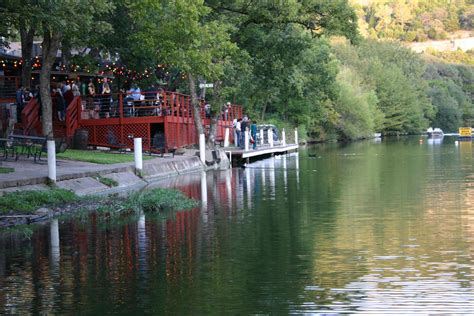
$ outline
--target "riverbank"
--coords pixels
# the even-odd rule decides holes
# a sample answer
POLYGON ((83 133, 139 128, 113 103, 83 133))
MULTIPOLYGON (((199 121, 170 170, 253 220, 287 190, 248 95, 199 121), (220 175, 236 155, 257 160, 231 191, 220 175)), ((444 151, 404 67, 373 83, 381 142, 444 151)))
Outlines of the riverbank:
MULTIPOLYGON (((0 227, 7 227, 44 221, 62 214, 68 214, 83 210, 87 211, 96 210, 106 205, 116 205, 115 201, 120 201, 126 204, 123 196, 119 196, 120 193, 132 193, 126 195, 136 200, 143 202, 143 198, 134 197, 133 193, 140 190, 150 183, 183 174, 212 169, 226 169, 231 166, 224 152, 219 152, 220 160, 218 164, 211 164, 212 153, 206 153, 207 164, 203 164, 195 154, 196 150, 188 150, 181 155, 157 157, 144 161, 141 174, 136 174, 133 162, 104 165, 100 164, 61 159, 57 160, 57 182, 53 184, 49 183, 47 175, 47 164, 41 163, 35 163, 30 159, 21 159, 17 161, 5 161, 1 162, 1 167, 12 171, 3 173, 0 180, 0 227)), ((153 200, 155 204, 159 204, 157 200, 153 200)))
MULTIPOLYGON (((203 164, 195 154, 196 150, 187 150, 182 155, 157 157, 143 162, 143 170, 140 175, 136 175, 133 162, 110 164, 100 164, 61 159, 57 159, 57 181, 54 187, 71 190, 79 196, 88 195, 105 195, 125 190, 138 189, 145 186, 150 182, 194 171, 203 171, 214 168, 229 168, 230 164, 224 152, 220 151, 220 163, 211 165, 203 164)), ((0 179, 0 196, 9 192, 29 190, 48 190, 48 169, 46 163, 35 163, 30 159, 20 157, 19 161, 1 161, 1 167, 7 169, 12 169, 14 172, 3 173, 0 179)), ((212 156, 210 152, 206 154, 206 161, 212 161, 212 156)))
POLYGON ((0 228, 7 228, 20 225, 27 225, 46 221, 63 215, 68 218, 79 217, 92 211, 96 212, 98 219, 104 218, 108 220, 146 213, 158 213, 169 210, 183 210, 193 208, 199 205, 198 201, 189 198, 179 190, 158 188, 121 195, 113 194, 103 197, 89 195, 80 197, 69 190, 54 188, 49 190, 31 191, 20 191, 12 192, 0 197, 0 228))

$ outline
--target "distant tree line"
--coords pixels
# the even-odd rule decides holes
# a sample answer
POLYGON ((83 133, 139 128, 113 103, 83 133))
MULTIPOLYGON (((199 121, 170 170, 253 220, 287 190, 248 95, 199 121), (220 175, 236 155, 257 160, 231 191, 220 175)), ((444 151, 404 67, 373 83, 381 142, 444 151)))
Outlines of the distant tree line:
POLYGON ((401 0, 351 0, 359 18, 359 26, 362 33, 368 37, 373 39, 380 38, 391 38, 409 42, 416 41, 420 42, 430 40, 439 40, 448 38, 449 33, 461 30, 473 30, 474 26, 474 1, 470 0, 417 0, 413 1, 401 0))
MULTIPOLYGON (((73 49, 89 47, 87 59, 97 62, 105 58, 114 58, 138 71, 164 64, 179 71, 179 81, 174 84, 175 88, 191 95, 193 111, 199 111, 199 96, 198 83, 213 82, 214 88, 205 92, 213 110, 208 142, 212 146, 216 123, 223 105, 228 101, 244 105, 245 113, 261 122, 274 122, 281 126, 298 127, 301 135, 313 140, 341 139, 346 140, 368 137, 375 132, 390 134, 419 133, 432 124, 451 132, 461 125, 471 125, 473 117, 473 67, 448 64, 441 58, 426 59, 396 43, 362 39, 358 31, 357 11, 372 12, 369 19, 363 17, 363 23, 372 22, 377 33, 390 31, 387 17, 384 23, 379 13, 379 6, 392 6, 396 3, 410 7, 407 1, 365 1, 368 5, 358 7, 356 11, 346 0, 272 1, 218 0, 135 1, 123 0, 77 0, 52 1, 6 0, 4 7, 0 7, 0 18, 9 23, 1 31, 16 31, 25 42, 25 48, 32 35, 43 40, 43 56, 41 74, 41 92, 45 134, 52 135, 51 108, 49 89, 51 65, 59 48, 67 57, 73 49)), ((391 24, 395 16, 402 20, 400 34, 405 34, 420 17, 419 11, 434 12, 446 1, 426 1, 418 0, 414 10, 402 10, 404 18, 390 14, 391 24)), ((451 0, 460 28, 471 25, 464 17, 473 5, 469 2, 451 0)), ((195 115, 198 133, 205 131, 199 115, 195 115)), ((152 72, 147 82, 157 80, 157 74, 152 72)))

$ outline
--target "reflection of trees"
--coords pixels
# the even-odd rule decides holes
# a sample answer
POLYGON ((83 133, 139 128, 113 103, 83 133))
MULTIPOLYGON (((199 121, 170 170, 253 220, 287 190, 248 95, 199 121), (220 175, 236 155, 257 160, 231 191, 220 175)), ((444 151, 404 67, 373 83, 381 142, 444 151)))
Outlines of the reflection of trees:
MULTIPOLYGON (((58 269, 52 269, 48 228, 39 230, 30 242, 0 240, 0 312, 71 313, 79 311, 90 314, 119 313, 187 314, 226 313, 279 313, 298 311, 304 302, 313 302, 316 307, 334 303, 378 302, 381 297, 369 291, 400 289, 421 277, 445 281, 443 290, 455 289, 463 275, 471 273, 472 247, 466 237, 473 235, 466 224, 472 216, 470 183, 444 181, 454 165, 461 164, 467 168, 471 161, 452 161, 452 155, 435 152, 443 149, 432 147, 433 154, 416 144, 387 143, 382 146, 371 146, 363 142, 336 149, 329 145, 318 148, 320 158, 310 159, 301 154, 299 184, 293 158, 286 157, 287 172, 283 171, 284 159, 263 162, 252 168, 206 174, 208 201, 207 208, 177 213, 167 219, 146 215, 146 223, 124 222, 119 225, 106 225, 91 213, 86 224, 74 221, 60 224, 60 260, 58 269), (440 178, 427 178, 433 168, 448 168, 440 178)), ((166 185, 179 188, 193 198, 200 199, 201 174, 197 173, 171 180, 166 185)), ((426 292, 430 290, 430 283, 426 282, 419 286, 426 292)))
MULTIPOLYGON (((465 271, 471 256, 462 256, 460 249, 466 248, 463 214, 457 210, 470 208, 460 205, 460 193, 465 192, 464 186, 457 181, 449 181, 449 177, 459 172, 459 164, 444 147, 424 148, 414 142, 402 144, 397 142, 364 148, 364 143, 352 145, 333 152, 329 150, 323 153, 324 159, 316 162, 318 171, 318 185, 327 183, 327 196, 336 191, 330 200, 324 215, 318 215, 314 245, 314 285, 320 289, 315 292, 308 292, 308 301, 314 300, 323 305, 334 301, 355 300, 369 300, 366 295, 376 295, 375 289, 390 289, 417 286, 420 294, 431 291, 433 302, 439 299, 440 290, 455 291, 462 287, 465 271), (421 282, 422 278, 433 279, 433 283, 421 282), (442 275, 446 271, 456 271, 452 274, 442 275), (330 182, 337 178, 335 188, 330 182), (340 292, 334 289, 348 289, 340 292), (337 201, 333 206, 330 201, 337 201)), ((317 188, 319 199, 325 199, 324 188, 317 188)), ((388 295, 384 303, 388 304, 391 292, 382 292, 388 295)), ((377 299, 383 298, 382 293, 377 299)), ((324 200, 317 203, 324 204, 324 200)))

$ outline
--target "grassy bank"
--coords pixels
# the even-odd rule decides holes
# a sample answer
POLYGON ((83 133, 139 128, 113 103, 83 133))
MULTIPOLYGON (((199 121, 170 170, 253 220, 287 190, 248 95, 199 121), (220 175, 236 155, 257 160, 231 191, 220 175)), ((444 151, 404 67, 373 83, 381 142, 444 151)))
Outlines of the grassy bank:
POLYGON ((80 199, 73 192, 61 189, 50 189, 52 190, 38 191, 21 191, 9 193, 0 197, 0 215, 11 214, 31 214, 38 209, 42 207, 55 207, 70 203, 76 202, 80 199))
MULTIPOLYGON (((57 158, 62 159, 72 160, 79 161, 88 162, 100 164, 112 164, 129 162, 133 162, 134 158, 133 154, 123 153, 112 153, 96 151, 80 150, 70 149, 62 153, 57 153, 57 158)), ((154 158, 153 156, 142 155, 144 160, 148 160, 154 158)))
POLYGON ((37 216, 36 211, 41 208, 46 208, 48 212, 46 217, 50 217, 64 214, 70 217, 74 217, 74 213, 81 213, 80 216, 91 211, 97 211, 100 216, 104 216, 108 219, 116 217, 123 218, 143 213, 159 213, 163 211, 191 209, 198 206, 198 202, 185 196, 181 191, 172 189, 159 189, 149 190, 131 193, 127 196, 112 195, 107 197, 97 197, 93 196, 79 197, 70 191, 61 189, 53 189, 42 191, 24 191, 8 193, 0 197, 0 226, 13 226, 28 223, 37 216), (18 220, 12 223, 10 218, 18 216, 18 220))
POLYGON ((0 174, 10 173, 14 172, 14 168, 2 167, 0 167, 0 174))

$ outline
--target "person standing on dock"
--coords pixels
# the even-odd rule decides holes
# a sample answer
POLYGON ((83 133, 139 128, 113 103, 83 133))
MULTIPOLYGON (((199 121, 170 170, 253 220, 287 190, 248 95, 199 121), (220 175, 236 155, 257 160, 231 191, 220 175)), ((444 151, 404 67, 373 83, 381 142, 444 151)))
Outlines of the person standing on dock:
POLYGON ((239 147, 240 143, 241 131, 241 120, 240 118, 238 119, 234 119, 235 122, 233 128, 234 126, 234 133, 235 147, 239 147))
POLYGON ((257 125, 255 120, 253 120, 252 119, 250 128, 251 138, 253 142, 253 147, 252 147, 254 150, 257 149, 257 125))
POLYGON ((248 124, 248 119, 246 116, 242 119, 241 124, 241 135, 239 139, 240 146, 241 148, 245 148, 245 131, 247 130, 248 124))

